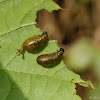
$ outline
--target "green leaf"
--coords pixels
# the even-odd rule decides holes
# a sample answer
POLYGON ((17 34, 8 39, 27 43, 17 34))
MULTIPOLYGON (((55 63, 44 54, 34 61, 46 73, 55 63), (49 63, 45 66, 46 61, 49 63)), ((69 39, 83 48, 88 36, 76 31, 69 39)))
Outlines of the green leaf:
POLYGON ((4 0, 0 0, 0 2, 6 1, 4 0))
POLYGON ((36 59, 39 55, 48 53, 57 52, 55 51, 60 49, 59 48, 56 41, 49 41, 48 45, 44 45, 33 52, 34 53, 25 52, 24 59, 22 59, 22 55, 16 57, 16 49, 19 49, 21 44, 28 38, 35 35, 42 34, 40 30, 35 26, 36 22, 35 23, 36 18, 36 14, 38 10, 45 9, 50 12, 54 10, 60 9, 60 7, 52 1, 50 0, 1 0, 0 3, 0 100, 63 100, 61 99, 68 100, 81 100, 79 96, 76 95, 75 84, 76 83, 78 83, 84 86, 89 86, 90 83, 83 81, 80 77, 80 76, 67 69, 62 60, 61 62, 60 62, 52 68, 45 68, 37 64, 36 59))

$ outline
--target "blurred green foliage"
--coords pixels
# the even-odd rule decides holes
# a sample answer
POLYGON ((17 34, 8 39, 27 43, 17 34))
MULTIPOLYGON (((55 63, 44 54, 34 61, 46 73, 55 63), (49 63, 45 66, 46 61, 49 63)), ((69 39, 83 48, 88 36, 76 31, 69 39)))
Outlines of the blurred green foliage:
POLYGON ((99 62, 100 55, 100 51, 97 47, 96 49, 91 42, 91 41, 84 39, 83 39, 79 41, 70 48, 67 52, 65 58, 66 66, 67 64, 70 68, 72 70, 76 72, 83 72, 88 68, 91 66, 93 66, 94 70, 98 73, 99 73, 98 70, 100 69, 99 65, 100 67, 100 60, 99 62))

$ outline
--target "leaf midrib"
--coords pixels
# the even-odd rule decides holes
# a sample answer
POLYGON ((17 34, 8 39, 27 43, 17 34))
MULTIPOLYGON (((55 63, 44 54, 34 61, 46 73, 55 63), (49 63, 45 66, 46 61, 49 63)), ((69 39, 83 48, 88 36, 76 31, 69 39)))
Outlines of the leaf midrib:
POLYGON ((58 77, 52 75, 56 74, 55 73, 64 68, 66 66, 62 66, 61 68, 57 70, 54 74, 51 75, 47 75, 42 73, 35 73, 31 72, 19 71, 6 68, 0 68, 0 70, 8 71, 12 71, 13 72, 26 74, 37 75, 49 77, 53 77, 61 80, 65 80, 58 77))

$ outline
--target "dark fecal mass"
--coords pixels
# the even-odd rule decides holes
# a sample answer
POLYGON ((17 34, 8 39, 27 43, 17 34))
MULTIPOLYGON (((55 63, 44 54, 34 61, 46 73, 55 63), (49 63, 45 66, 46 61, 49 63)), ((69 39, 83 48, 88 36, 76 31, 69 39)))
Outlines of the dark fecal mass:
POLYGON ((43 66, 47 66, 52 65, 56 63, 62 58, 64 51, 63 47, 62 49, 61 47, 60 50, 56 52, 49 54, 44 54, 37 57, 37 63, 43 66))
POLYGON ((17 55, 20 55, 23 50, 26 51, 32 51, 37 48, 39 47, 48 41, 48 33, 46 32, 42 32, 44 33, 40 35, 36 35, 32 37, 31 37, 24 41, 22 47, 21 45, 21 49, 18 49, 17 55))

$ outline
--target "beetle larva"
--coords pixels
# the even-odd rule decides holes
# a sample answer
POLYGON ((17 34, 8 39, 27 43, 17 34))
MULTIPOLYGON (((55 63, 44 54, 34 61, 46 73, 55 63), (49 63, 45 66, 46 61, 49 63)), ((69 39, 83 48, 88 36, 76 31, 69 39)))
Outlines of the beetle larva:
POLYGON ((60 50, 56 52, 49 54, 44 54, 37 57, 37 63, 43 66, 45 66, 52 65, 56 63, 61 59, 64 52, 64 49, 62 48, 60 48, 60 50))
POLYGON ((47 32, 43 32, 43 34, 34 36, 29 38, 28 39, 24 41, 23 46, 22 44, 21 49, 18 49, 17 55, 19 55, 23 52, 21 51, 32 51, 37 48, 39 47, 48 41, 48 33, 47 32))

